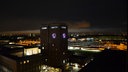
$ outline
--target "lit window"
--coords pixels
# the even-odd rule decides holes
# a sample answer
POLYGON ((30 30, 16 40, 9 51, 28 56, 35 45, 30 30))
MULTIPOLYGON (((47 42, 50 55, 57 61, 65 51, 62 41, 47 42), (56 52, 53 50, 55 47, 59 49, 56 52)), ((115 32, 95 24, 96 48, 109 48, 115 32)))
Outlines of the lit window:
POLYGON ((63 55, 65 55, 65 52, 63 52, 63 55))
POLYGON ((34 54, 38 54, 38 49, 33 49, 32 52, 34 54))
POLYGON ((47 29, 47 27, 43 27, 40 29, 47 29))
POLYGON ((38 49, 38 52, 41 53, 41 49, 38 49))
POLYGON ((65 63, 65 60, 63 60, 63 63, 65 63))
POLYGON ((46 69, 47 66, 43 66, 42 69, 46 69))
POLYGON ((52 46, 55 46, 53 43, 52 46))
POLYGON ((25 49, 27 50, 26 55, 32 55, 32 50, 29 50, 25 49))
POLYGON ((30 48, 28 49, 24 49, 24 54, 29 56, 30 55, 38 54, 41 53, 41 49, 37 48, 30 48))
POLYGON ((26 64, 26 61, 22 62, 25 64, 26 64))
POLYGON ((45 59, 46 62, 48 59, 45 59))
POLYGON ((57 29, 59 27, 57 26, 52 26, 51 29, 57 29))
POLYGON ((27 60, 27 63, 29 63, 29 60, 27 60))
POLYGON ((66 29, 66 26, 61 26, 62 29, 66 29))
POLYGON ((44 49, 44 47, 41 48, 44 49))

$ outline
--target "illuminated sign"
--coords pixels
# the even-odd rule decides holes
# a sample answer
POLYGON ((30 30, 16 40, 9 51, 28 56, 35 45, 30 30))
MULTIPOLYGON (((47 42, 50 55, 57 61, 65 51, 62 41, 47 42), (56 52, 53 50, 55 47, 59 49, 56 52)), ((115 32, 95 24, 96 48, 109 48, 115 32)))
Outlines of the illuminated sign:
POLYGON ((63 38, 66 38, 66 34, 64 32, 62 35, 63 38))
POLYGON ((52 33, 52 38, 55 39, 56 37, 56 33, 52 33))

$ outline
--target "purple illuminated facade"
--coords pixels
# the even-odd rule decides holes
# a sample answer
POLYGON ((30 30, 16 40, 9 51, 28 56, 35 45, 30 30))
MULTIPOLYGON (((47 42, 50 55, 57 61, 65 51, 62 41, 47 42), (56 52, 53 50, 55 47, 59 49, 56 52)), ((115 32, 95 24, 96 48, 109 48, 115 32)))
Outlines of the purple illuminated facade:
POLYGON ((57 38, 56 37, 56 33, 53 33, 52 36, 53 39, 57 38))
POLYGON ((64 38, 66 38, 66 33, 63 33, 62 36, 64 38))

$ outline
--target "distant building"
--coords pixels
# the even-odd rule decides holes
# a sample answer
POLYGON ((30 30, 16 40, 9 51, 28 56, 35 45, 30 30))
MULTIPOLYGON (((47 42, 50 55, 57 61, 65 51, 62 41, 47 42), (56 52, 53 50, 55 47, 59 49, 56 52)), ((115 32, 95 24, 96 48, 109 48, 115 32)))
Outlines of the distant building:
POLYGON ((40 49, 37 48, 39 47, 25 47, 14 45, 7 45, 3 48, 6 49, 2 51, 4 52, 0 54, 0 72, 39 72, 41 71, 40 67, 42 66, 41 56, 42 57, 40 53, 40 49))
POLYGON ((67 62, 67 57, 66 59, 67 53, 68 40, 67 42, 68 35, 67 37, 68 33, 68 29, 66 25, 67 24, 61 23, 54 23, 52 24, 43 24, 40 30, 41 44, 41 46, 42 52, 41 52, 45 58, 44 59, 46 64, 50 66, 56 67, 60 67, 61 66, 65 63, 67 62))

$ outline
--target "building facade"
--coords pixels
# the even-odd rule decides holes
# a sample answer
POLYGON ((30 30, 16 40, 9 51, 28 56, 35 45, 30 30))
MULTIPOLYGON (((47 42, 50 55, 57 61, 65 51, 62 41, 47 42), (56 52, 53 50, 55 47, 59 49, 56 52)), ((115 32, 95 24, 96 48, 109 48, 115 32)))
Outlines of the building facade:
POLYGON ((40 31, 41 37, 40 35, 41 39, 41 44, 42 54, 44 57, 45 63, 48 65, 55 67, 59 67, 63 65, 65 62, 66 64, 67 58, 67 52, 68 40, 67 42, 68 34, 68 29, 66 25, 67 24, 61 23, 55 23, 51 24, 43 24, 41 27, 40 31))

